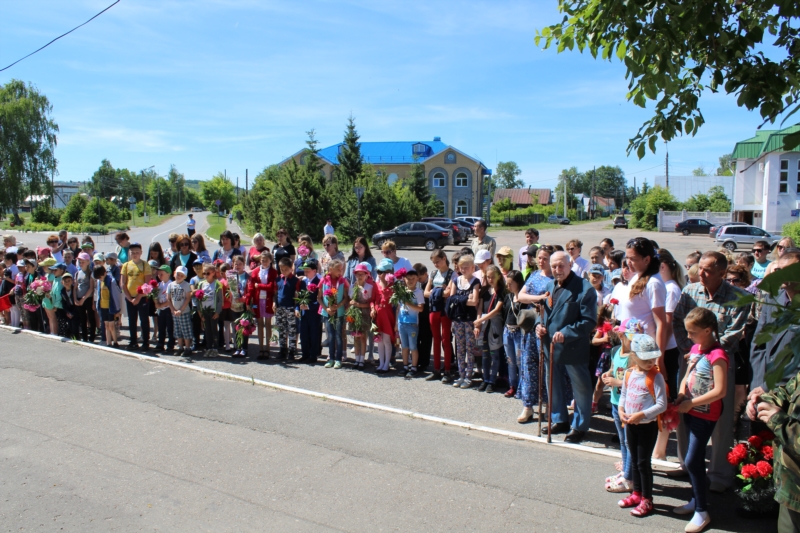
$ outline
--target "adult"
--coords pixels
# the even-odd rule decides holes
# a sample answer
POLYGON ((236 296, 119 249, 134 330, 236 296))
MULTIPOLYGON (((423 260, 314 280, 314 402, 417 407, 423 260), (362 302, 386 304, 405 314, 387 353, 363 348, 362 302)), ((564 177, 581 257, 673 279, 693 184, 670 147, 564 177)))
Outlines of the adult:
MULTIPOLYGON (((76 235, 68 238, 67 244, 67 248, 72 252, 73 256, 73 265, 77 260, 77 256, 81 253, 81 249, 79 245, 79 241, 76 235)), ((74 277, 74 272, 73 275, 74 277)))
POLYGON ((60 245, 61 241, 59 240, 58 235, 50 235, 47 239, 46 243, 50 250, 50 256, 54 258, 58 264, 63 262, 63 256, 60 245))
POLYGON ((287 257, 294 263, 296 256, 296 251, 292 243, 287 230, 282 228, 276 232, 277 243, 272 247, 272 252, 276 266, 282 258, 287 257))
POLYGON ((604 256, 603 263, 607 268, 611 269, 610 260, 611 262, 611 255, 614 251, 614 245, 613 241, 609 238, 603 238, 600 243, 600 247, 604 256))
POLYGON ((174 233, 170 233, 168 237, 169 249, 164 252, 165 259, 169 262, 175 254, 180 251, 177 244, 180 234, 174 233))
POLYGON ((252 239, 252 245, 248 251, 247 256, 247 261, 248 271, 251 272, 260 266, 260 255, 263 251, 268 249, 264 235, 260 233, 256 233, 252 239))
MULTIPOLYGON (((117 255, 119 262, 123 265, 129 261, 129 255, 130 239, 129 235, 125 232, 120 232, 115 235, 115 240, 117 244, 115 251, 117 255)), ((88 255, 92 255, 92 252, 87 251, 88 255)), ((81 248, 83 249, 83 245, 81 248)))
MULTIPOLYGON (((794 240, 790 237, 783 237, 777 244, 774 249, 776 256, 776 260, 783 256, 786 250, 796 247, 794 240)), ((766 271, 765 276, 771 274, 777 267, 777 260, 771 262, 766 271)), ((755 284, 757 287, 757 282, 755 284)))
POLYGON ((6 253, 18 253, 18 248, 15 236, 8 234, 3 236, 3 245, 6 253))
POLYGON ((769 243, 763 240, 759 240, 754 243, 752 250, 755 262, 751 270, 751 275, 753 278, 762 279, 765 277, 767 269, 771 262, 767 257, 770 251, 770 247, 769 243))
POLYGON ((570 269, 569 254, 558 251, 549 257, 554 280, 547 285, 546 291, 551 294, 542 303, 543 315, 537 319, 536 336, 541 339, 543 348, 547 348, 553 343, 553 353, 548 349, 542 351, 547 358, 552 357, 553 380, 551 390, 549 380, 549 362, 545 364, 549 396, 551 400, 553 425, 550 429, 551 434, 566 433, 565 441, 576 443, 582 441, 590 426, 592 397, 593 391, 589 369, 590 345, 593 330, 597 321, 597 301, 596 292, 588 281, 580 277, 570 269), (564 372, 569 376, 574 393, 575 407, 571 431, 567 403, 564 395, 565 385, 564 372))
POLYGON ((187 234, 177 235, 175 246, 178 251, 173 254, 169 264, 172 272, 171 277, 174 281, 174 274, 180 266, 186 267, 187 271, 192 270, 194 262, 199 258, 192 250, 191 237, 187 234))
POLYGON ((334 228, 332 225, 332 220, 327 218, 326 223, 326 224, 323 229, 324 235, 332 235, 336 232, 334 232, 334 228))
MULTIPOLYGON (((725 281, 728 263, 724 255, 718 252, 709 251, 702 255, 697 267, 700 281, 684 286, 673 320, 674 332, 679 351, 684 356, 689 353, 694 343, 689 337, 684 324, 684 320, 689 312, 696 307, 703 307, 715 313, 718 321, 718 338, 729 359, 733 360, 739 341, 742 337, 750 309, 749 305, 736 307, 728 304, 737 300, 747 293, 725 281)), ((723 412, 728 414, 719 418, 712 435, 713 446, 708 476, 711 482, 709 488, 715 492, 721 492, 731 485, 733 478, 733 469, 727 461, 727 454, 733 444, 733 420, 735 387, 728 387, 723 403, 723 412)), ((685 426, 681 423, 677 429, 678 449, 678 456, 683 468, 688 445, 688 438, 685 426)), ((685 357, 679 357, 679 381, 686 372, 687 365, 685 357)), ((735 365, 728 365, 728 383, 735 383, 734 375, 735 365)), ((682 469, 672 475, 677 476, 686 471, 682 469)))
POLYGON ((398 256, 396 244, 391 239, 383 242, 382 247, 381 245, 382 254, 385 258, 390 259, 394 265, 394 271, 396 272, 401 269, 405 269, 408 271, 413 269, 411 262, 406 258, 398 256))
POLYGON ((512 249, 508 246, 502 246, 497 252, 495 256, 499 267, 504 278, 513 268, 513 253, 512 249))
POLYGON ((490 257, 494 257, 496 250, 496 243, 494 239, 486 234, 487 224, 485 220, 479 220, 474 225, 475 236, 471 244, 471 248, 474 255, 480 250, 486 250, 490 252, 490 257))
POLYGON ((193 213, 188 213, 188 216, 186 222, 187 233, 190 237, 194 235, 196 231, 196 221, 193 216, 193 213))
MULTIPOLYGON (((533 406, 537 405, 539 381, 543 377, 539 375, 539 360, 541 352, 541 340, 534 335, 527 335, 520 340, 522 345, 518 352, 520 356, 519 365, 519 389, 517 397, 523 402, 523 410, 517 420, 520 423, 525 423, 531 420, 533 415, 533 406)), ((553 247, 546 245, 541 245, 534 251, 531 247, 528 251, 528 262, 535 260, 538 266, 526 280, 524 285, 517 297, 517 301, 524 305, 540 305, 547 297, 546 292, 547 286, 554 280, 550 264, 550 258, 554 251, 553 247)))
MULTIPOLYGON (((528 249, 532 246, 538 249, 539 231, 535 228, 528 228, 525 232, 526 245, 519 250, 518 262, 519 270, 524 271, 528 261, 528 249)), ((535 256, 534 261, 535 263, 535 256)))
POLYGON ((139 350, 137 334, 137 321, 141 323, 143 344, 142 349, 149 350, 149 321, 148 317, 149 299, 137 293, 138 289, 151 279, 152 272, 148 262, 142 259, 142 246, 137 243, 130 243, 126 251, 129 255, 129 260, 123 264, 121 271, 121 287, 125 297, 128 316, 130 337, 129 350, 139 350))
POLYGON ((325 251, 323 253, 319 261, 320 270, 319 272, 321 277, 327 274, 329 263, 334 259, 339 259, 343 262, 345 261, 345 257, 338 247, 338 240, 336 236, 332 234, 329 234, 324 236, 322 243, 325 251))
POLYGON ((304 277, 305 274, 304 270, 304 266, 307 261, 311 259, 317 260, 318 256, 313 247, 313 240, 308 234, 301 234, 298 236, 297 257, 294 262, 296 274, 299 277, 304 277))
POLYGON ((670 399, 674 400, 677 394, 680 353, 674 336, 673 325, 674 312, 679 302, 684 283, 684 276, 680 264, 668 250, 661 248, 658 253, 660 263, 659 270, 660 277, 666 289, 664 310, 665 316, 664 327, 666 339, 666 346, 664 352, 664 364, 667 377, 668 390, 670 399))
POLYGON ((369 264, 369 272, 373 279, 377 279, 376 261, 371 252, 365 237, 360 236, 355 239, 351 253, 346 262, 345 271, 345 277, 352 287, 356 283, 355 274, 355 267, 362 262, 369 264))
POLYGON ((583 243, 577 239, 572 239, 566 243, 566 250, 568 253, 572 264, 571 269, 578 277, 583 277, 588 270, 590 265, 589 261, 580 256, 583 243))
POLYGON ((219 242, 219 248, 214 253, 212 257, 212 263, 219 260, 232 265, 232 257, 243 254, 239 248, 234 246, 235 242, 233 234, 230 230, 226 230, 220 235, 219 242))
POLYGON ((196 234, 191 236, 191 247, 197 258, 203 261, 203 263, 211 263, 212 261, 211 257, 205 246, 204 237, 200 234, 196 234))
POLYGON ((80 253, 77 259, 79 267, 78 271, 73 275, 74 279, 73 288, 73 300, 77 309, 77 314, 78 328, 82 341, 94 343, 96 336, 97 326, 95 318, 93 297, 96 289, 95 285, 97 282, 93 276, 92 267, 92 259, 87 253, 80 253))

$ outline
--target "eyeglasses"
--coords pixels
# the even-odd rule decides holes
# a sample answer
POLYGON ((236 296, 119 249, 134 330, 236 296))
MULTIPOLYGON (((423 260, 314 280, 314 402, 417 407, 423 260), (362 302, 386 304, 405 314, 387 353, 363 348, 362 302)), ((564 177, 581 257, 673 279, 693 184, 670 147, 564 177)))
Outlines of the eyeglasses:
POLYGON ((333 243, 327 243, 323 245, 323 246, 327 248, 328 247, 334 246, 333 245, 333 243))
POLYGON ((753 253, 763 253, 764 251, 764 249, 762 248, 753 248, 753 253))
POLYGON ((576 249, 573 247, 569 247, 571 248, 567 248, 567 251, 571 252, 572 251, 576 249))
POLYGON ((180 247, 189 247, 191 244, 187 242, 184 242, 180 244, 180 247))
POLYGON ((742 281, 741 278, 726 278, 726 280, 727 282, 732 284, 739 283, 742 281))
POLYGON ((202 276, 206 277, 211 276, 215 274, 214 272, 207 272, 202 274, 204 275, 202 276))
POLYGON ((780 244, 776 246, 779 251, 781 251, 785 249, 786 247, 782 245, 781 246, 780 244))

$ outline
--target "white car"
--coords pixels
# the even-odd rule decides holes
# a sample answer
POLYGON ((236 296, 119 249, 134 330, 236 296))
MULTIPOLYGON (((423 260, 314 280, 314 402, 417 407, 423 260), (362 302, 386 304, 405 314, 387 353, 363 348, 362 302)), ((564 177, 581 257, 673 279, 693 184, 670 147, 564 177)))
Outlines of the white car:
POLYGON ((783 237, 778 234, 771 234, 760 228, 750 225, 727 225, 720 228, 715 237, 715 241, 718 245, 722 246, 731 251, 743 248, 751 250, 756 241, 766 241, 772 250, 775 246, 783 237))
POLYGON ((464 216, 460 217, 457 217, 453 220, 461 220, 466 222, 473 226, 479 221, 484 220, 480 217, 470 216, 464 216))

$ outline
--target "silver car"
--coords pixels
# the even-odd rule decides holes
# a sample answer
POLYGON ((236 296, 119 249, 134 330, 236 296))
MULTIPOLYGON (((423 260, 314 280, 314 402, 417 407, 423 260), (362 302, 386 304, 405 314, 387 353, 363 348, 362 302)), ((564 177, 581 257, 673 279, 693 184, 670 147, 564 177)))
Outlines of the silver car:
POLYGON ((751 225, 727 225, 720 228, 716 235, 715 242, 720 245, 731 251, 743 248, 751 250, 755 242, 760 241, 766 241, 769 245, 771 250, 782 239, 782 235, 773 234, 769 233, 762 229, 751 225))

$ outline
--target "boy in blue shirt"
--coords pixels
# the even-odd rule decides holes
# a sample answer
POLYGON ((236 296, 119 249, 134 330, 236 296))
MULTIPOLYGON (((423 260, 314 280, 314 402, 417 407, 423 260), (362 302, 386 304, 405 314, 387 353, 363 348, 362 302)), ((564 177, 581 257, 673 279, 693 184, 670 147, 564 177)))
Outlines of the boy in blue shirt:
POLYGON ((408 288, 414 295, 415 303, 406 303, 399 305, 398 322, 398 331, 401 342, 403 363, 407 371, 405 378, 410 379, 417 376, 417 370, 419 355, 417 347, 419 334, 419 314, 424 310, 424 293, 418 286, 418 273, 413 269, 406 272, 404 280, 408 288), (409 351, 411 355, 411 365, 409 368, 409 351))
POLYGON ((299 292, 309 290, 309 304, 296 307, 296 317, 300 318, 301 362, 312 365, 316 363, 321 351, 321 329, 322 325, 318 299, 318 288, 321 282, 317 272, 318 266, 316 259, 308 259, 303 265, 305 280, 301 281, 299 292))

